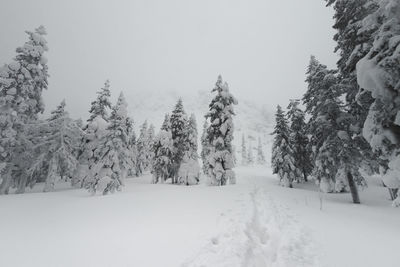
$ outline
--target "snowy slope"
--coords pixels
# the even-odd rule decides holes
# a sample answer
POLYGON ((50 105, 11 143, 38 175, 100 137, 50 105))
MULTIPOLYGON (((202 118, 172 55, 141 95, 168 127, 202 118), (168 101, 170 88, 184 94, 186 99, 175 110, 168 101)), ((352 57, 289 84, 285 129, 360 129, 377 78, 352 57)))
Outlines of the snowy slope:
MULTIPOLYGON (((197 94, 188 93, 184 94, 173 91, 167 91, 159 92, 151 91, 129 92, 125 93, 130 114, 136 122, 136 128, 146 120, 154 124, 157 130, 159 129, 166 113, 171 113, 179 97, 182 98, 185 110, 188 114, 195 113, 198 125, 199 137, 201 136, 202 127, 204 122, 204 116, 208 111, 208 106, 213 96, 210 91, 198 91, 197 94)), ((270 157, 270 145, 272 141, 271 135, 273 124, 273 107, 267 106, 262 106, 250 101, 243 99, 238 99, 239 103, 235 108, 236 115, 234 118, 235 131, 234 136, 235 138, 234 143, 236 150, 238 159, 241 147, 242 133, 251 143, 254 150, 257 146, 259 136, 262 140, 264 152, 268 162, 270 157)), ((256 151, 254 151, 253 155, 256 155, 256 151)))

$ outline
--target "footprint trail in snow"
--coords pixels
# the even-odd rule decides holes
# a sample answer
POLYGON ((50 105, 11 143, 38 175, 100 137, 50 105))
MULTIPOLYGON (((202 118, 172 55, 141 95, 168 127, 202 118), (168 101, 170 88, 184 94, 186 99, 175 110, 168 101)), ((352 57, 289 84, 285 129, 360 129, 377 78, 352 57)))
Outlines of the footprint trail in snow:
POLYGON ((276 203, 263 189, 256 188, 249 194, 244 196, 243 199, 238 200, 239 210, 235 212, 231 210, 221 214, 216 233, 203 248, 191 258, 181 265, 183 267, 301 267, 320 266, 315 252, 315 248, 313 242, 305 228, 300 225, 294 217, 289 214, 286 208, 276 203))

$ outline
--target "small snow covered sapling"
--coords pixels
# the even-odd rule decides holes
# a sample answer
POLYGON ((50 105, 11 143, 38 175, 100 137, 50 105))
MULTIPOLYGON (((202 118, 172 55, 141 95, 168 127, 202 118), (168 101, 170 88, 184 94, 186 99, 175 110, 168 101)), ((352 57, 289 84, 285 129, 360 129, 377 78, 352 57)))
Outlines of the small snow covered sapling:
POLYGON ((181 165, 178 174, 179 180, 179 184, 186 185, 193 185, 198 184, 200 177, 200 166, 198 162, 197 158, 192 158, 188 155, 190 154, 185 154, 181 165))

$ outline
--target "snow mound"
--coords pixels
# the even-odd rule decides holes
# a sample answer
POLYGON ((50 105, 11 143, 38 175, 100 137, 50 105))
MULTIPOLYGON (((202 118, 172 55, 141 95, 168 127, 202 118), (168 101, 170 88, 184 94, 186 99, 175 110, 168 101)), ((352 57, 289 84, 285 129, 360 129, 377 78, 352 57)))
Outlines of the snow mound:
POLYGON ((319 262, 314 252, 313 242, 309 237, 308 232, 299 224, 295 218, 287 214, 284 207, 276 204, 274 200, 263 190, 256 188, 246 196, 247 201, 241 201, 242 205, 241 210, 236 216, 221 214, 220 226, 214 237, 210 238, 209 242, 195 255, 182 264, 182 267, 234 267, 238 266, 253 267, 269 266, 270 267, 297 267, 320 266, 319 262), (243 204, 248 202, 250 206, 243 204))

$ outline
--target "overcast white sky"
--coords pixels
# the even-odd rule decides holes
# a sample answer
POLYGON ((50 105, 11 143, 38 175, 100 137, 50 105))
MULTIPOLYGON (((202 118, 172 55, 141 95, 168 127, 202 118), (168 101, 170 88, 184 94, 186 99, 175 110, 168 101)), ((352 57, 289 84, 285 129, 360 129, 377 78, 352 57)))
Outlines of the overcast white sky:
POLYGON ((228 81, 232 92, 239 98, 244 97, 261 103, 286 105, 289 98, 300 97, 305 89, 305 70, 310 54, 314 54, 324 63, 333 68, 337 58, 333 53, 332 9, 325 7, 324 0, 197 0, 112 0, 70 0, 66 1, 50 0, 0 0, 0 64, 9 62, 15 54, 15 48, 26 41, 24 30, 33 29, 42 24, 48 29, 47 39, 50 50, 48 54, 50 76, 49 89, 44 95, 47 110, 52 109, 65 97, 71 115, 86 117, 90 102, 94 99, 96 92, 108 77, 111 81, 114 98, 122 90, 130 93, 141 90, 165 90, 192 91, 211 90, 219 73, 228 81))

